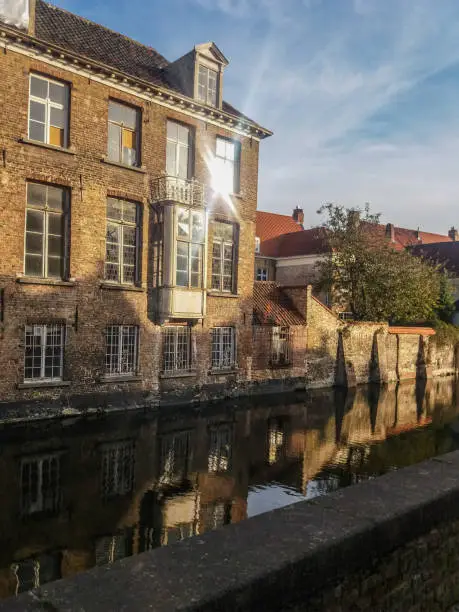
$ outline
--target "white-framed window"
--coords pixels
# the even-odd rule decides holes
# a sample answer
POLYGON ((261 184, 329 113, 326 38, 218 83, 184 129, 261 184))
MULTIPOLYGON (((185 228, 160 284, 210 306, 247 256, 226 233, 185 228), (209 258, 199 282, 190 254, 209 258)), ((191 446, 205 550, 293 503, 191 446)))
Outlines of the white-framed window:
POLYGON ((276 326, 272 328, 272 343, 271 360, 273 365, 287 365, 290 363, 291 353, 291 336, 289 327, 276 326))
POLYGON ((125 533, 121 533, 110 536, 104 536, 97 539, 95 546, 95 562, 96 566, 106 565, 130 556, 131 552, 131 531, 127 529, 125 533))
POLYGON ((177 177, 183 179, 187 179, 191 178, 191 131, 189 127, 175 121, 167 120, 167 141, 166 164, 166 171, 168 176, 177 177))
POLYGON ((212 266, 212 289, 223 292, 227 292, 231 293, 235 291, 235 275, 236 243, 236 228, 235 224, 226 222, 216 221, 213 224, 212 266))
POLYGON ((44 381, 48 382, 57 381, 61 381, 63 377, 63 371, 65 336, 65 326, 61 323, 53 324, 26 325, 25 330, 25 345, 24 378, 24 382, 37 382, 44 381))
POLYGON ((255 253, 259 254, 260 252, 260 248, 261 242, 259 237, 255 237, 255 253))
POLYGON ((160 448, 160 481, 165 484, 175 482, 180 482, 186 479, 188 475, 192 458, 191 435, 191 431, 178 431, 161 437, 160 448))
POLYGON ((29 118, 28 137, 32 140, 60 147, 68 147, 69 102, 69 85, 35 74, 31 74, 29 90, 29 118))
POLYGON ((190 370, 192 362, 191 357, 191 327, 181 325, 179 326, 169 326, 163 328, 163 368, 164 372, 178 372, 190 370))
POLYGON ((228 194, 235 193, 239 193, 240 189, 240 143, 236 141, 226 139, 221 137, 216 137, 216 147, 215 166, 213 174, 213 188, 219 192, 228 194))
POLYGON ((66 278, 68 274, 69 212, 69 193, 67 189, 55 186, 31 182, 27 182, 27 203, 26 214, 24 271, 27 276, 33 276, 45 278, 66 278))
POLYGON ((106 244, 105 280, 122 284, 135 284, 139 279, 139 262, 140 226, 140 206, 135 203, 110 197, 107 199, 106 244))
POLYGON ((24 458, 21 461, 20 474, 21 496, 21 514, 24 516, 42 512, 55 512, 59 510, 61 501, 61 488, 60 483, 61 461, 61 456, 59 452, 49 454, 24 458))
POLYGON ((134 441, 130 440, 120 441, 101 445, 102 463, 102 496, 106 499, 116 496, 125 495, 133 490, 134 480, 135 446, 134 441))
POLYGON ((107 376, 128 376, 136 374, 138 370, 138 353, 139 327, 132 325, 111 325, 106 328, 106 346, 105 371, 107 376))
POLYGON ((267 281, 268 279, 268 270, 265 268, 257 268, 256 276, 256 280, 259 281, 267 281))
POLYGON ((108 160, 132 166, 139 166, 139 151, 140 113, 139 109, 111 100, 110 99, 108 109, 108 160))
POLYGON ((200 64, 198 70, 198 99, 208 105, 216 107, 217 104, 218 72, 204 65, 200 64))
POLYGON ((212 369, 227 369, 234 368, 236 364, 236 331, 234 327, 217 327, 212 330, 212 348, 211 359, 212 369))
POLYGON ((228 424, 211 427, 209 432, 210 440, 208 460, 208 472, 211 473, 225 472, 230 469, 232 445, 232 429, 228 424))
POLYGON ((183 207, 177 207, 176 214, 176 285, 181 287, 194 288, 201 288, 203 284, 203 255, 205 239, 205 212, 183 207))
POLYGON ((271 465, 275 464, 283 455, 285 438, 284 433, 284 428, 281 422, 277 420, 271 420, 268 425, 268 463, 271 465))

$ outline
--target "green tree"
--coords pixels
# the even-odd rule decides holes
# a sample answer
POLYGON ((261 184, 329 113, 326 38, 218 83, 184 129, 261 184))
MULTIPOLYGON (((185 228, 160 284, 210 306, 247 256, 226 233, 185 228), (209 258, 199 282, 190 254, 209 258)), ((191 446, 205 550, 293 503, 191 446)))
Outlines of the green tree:
POLYGON ((455 310, 455 301, 451 284, 448 274, 445 272, 440 272, 440 287, 438 304, 436 310, 436 315, 438 319, 446 323, 451 323, 455 310))
POLYGON ((328 254, 317 264, 318 272, 318 289, 329 291, 333 297, 334 302, 351 312, 356 320, 403 322, 425 322, 433 319, 439 304, 441 276, 438 269, 421 259, 413 256, 406 250, 396 251, 379 222, 379 215, 371 214, 369 204, 363 209, 347 209, 342 206, 327 204, 317 212, 328 215, 322 228, 324 240, 329 244, 328 254))

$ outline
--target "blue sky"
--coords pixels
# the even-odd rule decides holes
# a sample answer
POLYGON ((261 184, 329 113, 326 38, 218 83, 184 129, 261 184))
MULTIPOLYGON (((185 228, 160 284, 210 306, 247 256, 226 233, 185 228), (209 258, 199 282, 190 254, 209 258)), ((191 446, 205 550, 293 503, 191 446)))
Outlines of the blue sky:
POLYGON ((261 143, 258 209, 289 214, 296 205, 304 206, 307 226, 318 224, 317 208, 328 200, 358 206, 370 201, 373 211, 382 213, 382 221, 444 233, 453 225, 459 225, 459 2, 452 0, 149 0, 54 0, 59 5, 152 46, 172 61, 192 48, 194 44, 213 40, 231 61, 225 76, 225 98, 257 121, 275 132, 273 137, 261 143))

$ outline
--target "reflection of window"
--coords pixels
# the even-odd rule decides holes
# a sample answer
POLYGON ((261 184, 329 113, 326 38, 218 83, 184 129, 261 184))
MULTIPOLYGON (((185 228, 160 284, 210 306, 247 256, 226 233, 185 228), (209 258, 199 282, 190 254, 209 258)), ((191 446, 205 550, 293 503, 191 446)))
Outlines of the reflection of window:
POLYGON ((172 326, 163 328, 163 368, 164 372, 174 372, 186 371, 191 368, 191 328, 187 326, 172 326))
POLYGON ((60 506, 60 454, 50 454, 38 457, 24 458, 21 462, 21 511, 23 515, 28 515, 40 512, 56 512, 60 506))
POLYGON ((163 529, 161 536, 161 546, 163 546, 177 542, 193 536, 194 536, 196 531, 195 522, 189 522, 187 523, 179 523, 172 526, 168 526, 163 529))
POLYGON ((191 210, 187 208, 179 207, 177 210, 177 227, 176 231, 177 241, 176 266, 176 286, 198 288, 202 287, 203 251, 205 236, 205 217, 204 212, 191 210))
POLYGON ((106 346, 105 369, 106 375, 134 375, 138 369, 138 326, 116 325, 111 325, 106 328, 106 346))
POLYGON ((239 193, 240 189, 240 143, 235 141, 227 140, 217 136, 216 143, 216 152, 214 174, 213 178, 214 182, 213 186, 215 190, 224 193, 239 193))
POLYGON ((108 159, 112 161, 132 166, 138 165, 139 161, 139 156, 138 152, 139 140, 140 112, 132 107, 109 100, 108 119, 108 159))
POLYGON ((167 144, 166 167, 167 175, 186 179, 190 178, 190 128, 181 124, 171 121, 167 121, 167 144))
POLYGON ((29 138, 33 140, 60 147, 68 147, 68 97, 69 89, 67 85, 47 78, 36 75, 30 75, 30 82, 29 113, 29 138))
POLYGON ((225 369, 235 367, 236 363, 236 330, 232 327, 219 327, 212 330, 212 345, 211 364, 213 369, 225 369))
POLYGON ((224 292, 231 292, 235 291, 235 261, 236 257, 235 238, 236 229, 234 224, 224 222, 216 221, 213 225, 212 269, 212 289, 224 292))
POLYGON ((198 99, 206 104, 213 106, 217 106, 217 85, 218 79, 217 72, 203 65, 199 65, 198 78, 198 99))
POLYGON ((46 324, 44 325, 27 325, 25 328, 25 351, 24 378, 25 382, 42 381, 58 381, 62 380, 63 374, 63 366, 65 333, 63 324, 46 324))
POLYGON ((229 524, 230 520, 231 508, 229 504, 225 504, 225 502, 215 502, 204 505, 202 508, 203 532, 220 528, 227 524, 229 524))
POLYGON ((160 477, 161 482, 166 483, 181 481, 187 477, 191 461, 191 435, 189 431, 175 432, 161 438, 160 477))
POLYGON ((69 203, 68 190, 50 185, 28 182, 27 187, 27 201, 25 247, 25 275, 54 278, 65 278, 68 274, 66 253, 68 241, 69 223, 69 203))
POLYGON ((138 279, 138 257, 140 229, 140 207, 134 203, 113 198, 107 198, 107 207, 106 246, 105 276, 106 280, 123 284, 134 284, 138 279))
POLYGON ((208 459, 208 471, 212 473, 221 472, 226 472, 230 468, 231 454, 231 429, 227 424, 222 426, 212 427, 210 430, 210 443, 208 459))
POLYGON ((97 566, 106 565, 127 557, 132 554, 131 547, 131 535, 130 530, 126 530, 126 532, 110 536, 101 537, 97 539, 95 547, 95 562, 97 566))
POLYGON ((274 365, 285 365, 290 362, 291 342, 290 331, 288 327, 272 327, 272 349, 271 360, 274 365))
POLYGON ((267 281, 268 279, 268 272, 266 268, 257 268, 256 279, 258 281, 267 281))
POLYGON ((124 495, 132 491, 134 479, 134 453, 135 447, 133 441, 128 440, 114 443, 105 444, 101 447, 102 459, 102 493, 104 498, 120 495, 124 495))
POLYGON ((12 563, 10 567, 16 581, 15 594, 19 594, 61 578, 61 552, 49 553, 41 554, 35 557, 12 563))
POLYGON ((281 457, 283 453, 284 441, 284 433, 282 425, 278 421, 274 421, 269 424, 268 433, 268 463, 271 465, 276 463, 281 457))

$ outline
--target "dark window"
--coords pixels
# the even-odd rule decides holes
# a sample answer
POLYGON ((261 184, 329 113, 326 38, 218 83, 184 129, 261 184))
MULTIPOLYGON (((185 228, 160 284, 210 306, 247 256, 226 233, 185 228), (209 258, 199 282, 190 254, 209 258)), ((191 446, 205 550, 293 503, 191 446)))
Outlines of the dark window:
POLYGON ((105 371, 108 376, 133 375, 138 371, 138 326, 116 325, 111 325, 106 328, 106 348, 105 371))
POLYGON ((27 382, 40 381, 61 381, 63 377, 63 367, 65 336, 65 328, 63 324, 46 324, 44 325, 27 325, 25 329, 25 348, 24 379, 27 382))
POLYGON ((60 479, 60 454, 50 454, 41 456, 23 459, 21 463, 21 513, 24 515, 29 515, 41 512, 55 512, 59 509, 61 500, 60 479))
POLYGON ((186 371, 191 368, 191 329, 187 326, 171 326, 163 328, 163 369, 165 372, 186 371))

